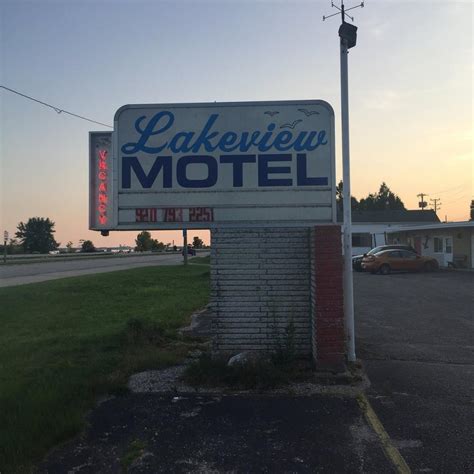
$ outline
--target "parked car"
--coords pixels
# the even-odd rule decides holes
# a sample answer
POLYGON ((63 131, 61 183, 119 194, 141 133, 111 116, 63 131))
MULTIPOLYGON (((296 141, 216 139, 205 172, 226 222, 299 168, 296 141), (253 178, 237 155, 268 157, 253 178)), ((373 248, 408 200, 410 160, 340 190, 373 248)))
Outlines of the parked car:
POLYGON ((368 271, 374 274, 379 273, 383 275, 387 275, 393 271, 433 271, 438 269, 438 263, 436 259, 431 257, 421 256, 412 251, 406 250, 396 250, 392 249, 379 252, 364 257, 361 265, 363 270, 368 271))
POLYGON ((384 245, 375 247, 365 254, 361 255, 357 255, 352 257, 352 265, 354 270, 359 271, 364 271, 361 265, 363 258, 367 255, 373 255, 384 250, 396 249, 405 250, 411 251, 416 253, 415 249, 409 245, 393 244, 389 245, 384 245))

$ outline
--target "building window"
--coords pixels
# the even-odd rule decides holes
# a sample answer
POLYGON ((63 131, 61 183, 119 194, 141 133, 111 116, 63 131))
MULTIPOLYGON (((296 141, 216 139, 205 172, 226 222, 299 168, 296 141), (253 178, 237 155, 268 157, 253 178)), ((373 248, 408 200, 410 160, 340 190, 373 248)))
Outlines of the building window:
POLYGON ((434 252, 437 253, 443 253, 443 239, 438 237, 434 237, 434 252))
POLYGON ((445 252, 449 254, 453 253, 452 252, 452 239, 453 238, 449 237, 445 239, 445 252))
POLYGON ((352 236, 352 246, 355 247, 367 247, 371 248, 372 246, 372 235, 369 233, 353 233, 352 236))

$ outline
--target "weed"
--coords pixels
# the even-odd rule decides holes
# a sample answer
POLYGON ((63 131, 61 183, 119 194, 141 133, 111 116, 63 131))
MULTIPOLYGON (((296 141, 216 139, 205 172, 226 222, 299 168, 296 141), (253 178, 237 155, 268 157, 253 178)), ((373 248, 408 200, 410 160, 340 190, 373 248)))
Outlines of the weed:
POLYGON ((294 363, 296 359, 295 330, 296 330, 293 318, 291 318, 289 322, 285 327, 283 331, 283 335, 280 331, 275 335, 276 345, 276 349, 272 355, 272 359, 276 365, 290 365, 294 363))
POLYGON ((130 443, 124 455, 121 459, 121 464, 123 472, 127 472, 129 466, 137 459, 142 456, 146 447, 145 443, 138 439, 136 439, 130 443))
POLYGON ((280 364, 272 357, 262 357, 251 360, 244 364, 239 364, 228 366, 226 358, 218 357, 213 357, 209 354, 204 354, 199 360, 189 365, 185 371, 184 376, 185 382, 194 387, 202 386, 213 387, 226 387, 234 389, 255 389, 259 390, 270 389, 288 384, 293 381, 308 377, 308 367, 306 361, 294 361, 290 363, 285 359, 285 364, 280 364))

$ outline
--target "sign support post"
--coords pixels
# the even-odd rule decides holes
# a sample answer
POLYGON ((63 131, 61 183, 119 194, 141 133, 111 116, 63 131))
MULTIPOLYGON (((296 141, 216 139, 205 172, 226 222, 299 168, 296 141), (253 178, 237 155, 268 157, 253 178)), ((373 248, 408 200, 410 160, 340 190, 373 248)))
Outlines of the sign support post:
MULTIPOLYGON (((352 263, 352 228, 351 205, 350 160, 349 121, 348 78, 348 50, 356 45, 357 27, 345 22, 346 16, 353 20, 345 11, 364 6, 364 2, 346 10, 341 0, 341 8, 331 3, 334 8, 339 9, 342 19, 342 23, 339 29, 340 43, 341 110, 342 153, 343 169, 343 237, 344 259, 343 287, 344 295, 344 313, 347 341, 347 359, 351 362, 356 361, 355 346, 354 309, 352 263)), ((323 17, 323 21, 328 18, 339 14, 339 13, 323 17)))
POLYGON ((7 244, 8 238, 9 236, 8 231, 4 231, 4 254, 3 258, 4 260, 4 264, 6 264, 7 260, 7 244))
POLYGON ((188 264, 188 260, 187 243, 188 245, 187 238, 187 229, 183 229, 183 251, 184 261, 184 265, 186 265, 188 264))

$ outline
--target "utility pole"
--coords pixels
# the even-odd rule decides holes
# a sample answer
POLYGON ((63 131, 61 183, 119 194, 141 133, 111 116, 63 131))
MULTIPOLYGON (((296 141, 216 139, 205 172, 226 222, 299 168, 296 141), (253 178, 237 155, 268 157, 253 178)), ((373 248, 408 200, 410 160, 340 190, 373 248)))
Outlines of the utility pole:
POLYGON ((430 199, 431 203, 432 201, 432 206, 434 206, 434 210, 436 214, 437 212, 437 211, 441 209, 441 204, 443 203, 438 203, 439 200, 440 202, 440 198, 433 198, 435 199, 430 199))
POLYGON ((427 207, 428 204, 427 203, 424 199, 425 196, 428 196, 428 194, 424 193, 420 193, 416 196, 420 198, 419 204, 418 204, 420 209, 421 207, 422 211, 423 211, 425 207, 427 207))
POLYGON ((348 361, 352 362, 356 361, 355 348, 354 311, 353 290, 352 257, 351 200, 350 167, 349 117, 348 78, 348 50, 356 45, 357 35, 357 27, 346 22, 346 17, 354 22, 354 18, 348 16, 347 11, 364 6, 363 2, 356 6, 346 9, 342 0, 339 8, 331 0, 331 7, 336 8, 338 12, 328 16, 323 16, 323 21, 327 19, 340 14, 342 22, 338 31, 340 39, 340 64, 341 98, 342 150, 343 166, 343 228, 344 262, 343 287, 344 291, 344 310, 347 344, 347 355, 348 361))

